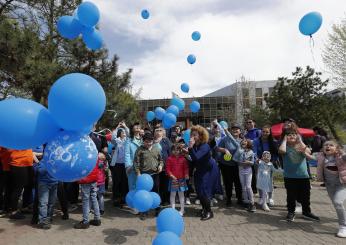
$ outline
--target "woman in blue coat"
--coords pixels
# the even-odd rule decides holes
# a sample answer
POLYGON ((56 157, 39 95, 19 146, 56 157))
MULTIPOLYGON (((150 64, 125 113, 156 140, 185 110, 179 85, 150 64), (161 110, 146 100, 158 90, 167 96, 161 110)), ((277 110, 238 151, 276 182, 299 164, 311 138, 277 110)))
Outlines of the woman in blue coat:
POLYGON ((200 126, 193 126, 191 129, 191 133, 189 145, 188 149, 192 162, 196 169, 195 174, 195 185, 198 198, 202 204, 201 220, 208 220, 214 217, 211 208, 210 201, 212 197, 212 190, 215 185, 216 179, 213 173, 213 169, 217 167, 215 160, 211 157, 211 150, 208 144, 208 133, 206 129, 200 126))

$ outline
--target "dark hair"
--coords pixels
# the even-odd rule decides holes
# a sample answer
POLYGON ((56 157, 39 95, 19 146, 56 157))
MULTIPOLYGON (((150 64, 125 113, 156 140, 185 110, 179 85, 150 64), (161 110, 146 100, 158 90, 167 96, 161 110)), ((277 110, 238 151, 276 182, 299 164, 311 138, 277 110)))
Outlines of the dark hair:
POLYGON ((287 128, 289 129, 284 130, 284 135, 294 134, 298 134, 297 130, 296 130, 292 128, 287 128))
POLYGON ((117 136, 115 137, 119 138, 120 137, 122 132, 125 132, 125 129, 122 127, 120 127, 117 132, 117 136))
POLYGON ((150 141, 154 140, 154 137, 152 133, 147 132, 147 133, 144 134, 143 138, 144 142, 146 140, 150 140, 150 141))
POLYGON ((134 139, 132 138, 134 138, 134 134, 133 129, 135 126, 140 126, 142 125, 138 122, 135 122, 135 123, 131 125, 130 132, 130 138, 134 139))
POLYGON ((172 143, 171 150, 171 151, 176 150, 180 150, 181 148, 181 144, 175 143, 173 145, 172 143))
MULTIPOLYGON (((262 128, 263 131, 263 128, 268 128, 270 131, 270 133, 268 137, 269 152, 273 155, 278 155, 278 150, 273 138, 272 134, 271 127, 270 125, 264 125, 262 128)), ((262 134, 259 138, 260 144, 263 150, 263 147, 262 134)))
POLYGON ((246 141, 247 143, 246 149, 247 148, 248 149, 252 149, 253 147, 253 145, 252 140, 248 139, 242 139, 242 141, 246 141))

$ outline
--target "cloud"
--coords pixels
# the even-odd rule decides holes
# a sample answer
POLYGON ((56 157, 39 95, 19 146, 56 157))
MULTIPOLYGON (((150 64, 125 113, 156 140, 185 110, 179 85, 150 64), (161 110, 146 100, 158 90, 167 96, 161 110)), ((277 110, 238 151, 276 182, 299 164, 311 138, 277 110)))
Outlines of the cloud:
POLYGON ((101 23, 101 30, 105 37, 106 44, 110 51, 120 56, 120 67, 123 71, 128 68, 134 68, 133 78, 135 90, 143 86, 142 98, 158 98, 169 97, 172 91, 179 92, 180 85, 183 81, 189 83, 191 88, 189 96, 200 96, 211 92, 234 82, 243 75, 247 78, 255 80, 270 80, 275 79, 279 76, 289 76, 296 66, 304 66, 309 65, 323 72, 324 68, 321 57, 321 51, 332 24, 345 17, 346 1, 342 0, 293 0, 289 1, 271 0, 248 0, 244 1, 234 0, 148 0, 144 1, 124 0, 93 0, 101 9, 102 16, 101 23), (298 22, 303 15, 311 11, 319 11, 323 15, 324 21, 321 30, 314 35, 315 46, 310 48, 309 38, 300 34, 298 30, 298 22), (191 39, 191 33, 195 30, 201 31, 202 37, 201 41, 195 43, 191 39), (196 65, 190 66, 186 61, 186 57, 191 53, 195 54, 197 58, 196 65), (147 8, 151 14, 151 18, 146 21, 140 18, 141 10, 147 8))

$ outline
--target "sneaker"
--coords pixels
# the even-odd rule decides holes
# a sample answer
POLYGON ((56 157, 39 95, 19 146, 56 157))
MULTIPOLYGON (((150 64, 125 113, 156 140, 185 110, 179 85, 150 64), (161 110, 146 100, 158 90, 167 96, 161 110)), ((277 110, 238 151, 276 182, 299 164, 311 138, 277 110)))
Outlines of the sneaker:
POLYGON ((320 221, 320 218, 315 215, 314 214, 310 212, 311 213, 303 213, 303 217, 309 220, 316 221, 320 221))
POLYGON ((92 220, 88 223, 91 225, 96 226, 100 226, 101 224, 101 220, 99 219, 95 219, 93 220, 92 220))
POLYGON ((89 227, 89 223, 85 223, 82 221, 74 225, 74 228, 77 229, 88 229, 89 227))
POLYGON ((137 215, 140 213, 135 209, 130 209, 129 212, 132 214, 137 215))
POLYGON ((25 219, 25 217, 22 213, 18 212, 15 213, 10 215, 9 218, 15 220, 25 219))
POLYGON ((185 212, 183 211, 179 211, 179 214, 183 217, 185 212))
POLYGON ((248 209, 246 210, 253 213, 256 212, 256 206, 255 205, 250 203, 248 209))
POLYGON ((196 199, 195 202, 196 205, 200 205, 200 200, 198 199, 196 199))
POLYGON ((293 222, 295 218, 295 213, 288 212, 286 219, 288 222, 293 222))
POLYGON ((39 223, 38 226, 39 229, 42 229, 47 230, 51 228, 51 224, 47 223, 39 223))
POLYGON ((269 199, 268 207, 269 206, 270 207, 274 207, 274 200, 273 199, 269 199))
POLYGON ((270 210, 270 209, 266 203, 264 204, 262 204, 262 209, 267 212, 271 211, 270 210))
POLYGON ((218 194, 214 196, 219 200, 222 201, 224 200, 224 196, 220 194, 218 194))
POLYGON ((340 226, 339 230, 337 234, 337 237, 344 238, 346 238, 346 226, 340 226))
POLYGON ((216 198, 212 198, 211 202, 214 204, 217 204, 218 202, 216 198))
POLYGON ((69 214, 68 213, 64 213, 62 217, 62 220, 68 220, 69 218, 69 214))
POLYGON ((186 198, 185 202, 187 206, 188 205, 192 205, 191 204, 190 198, 186 198))

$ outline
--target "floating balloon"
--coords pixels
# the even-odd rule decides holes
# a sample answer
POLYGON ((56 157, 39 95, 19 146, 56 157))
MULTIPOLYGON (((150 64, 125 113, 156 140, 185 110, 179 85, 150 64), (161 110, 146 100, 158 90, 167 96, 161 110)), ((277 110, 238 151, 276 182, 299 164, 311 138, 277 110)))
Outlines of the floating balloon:
POLYGON ((143 174, 137 177, 136 187, 136 190, 144 190, 148 191, 148 192, 152 190, 153 186, 153 181, 152 177, 148 174, 143 174))
POLYGON ((155 110, 155 115, 156 119, 161 120, 162 120, 166 112, 165 111, 162 107, 157 107, 155 110))
POLYGON ((187 62, 192 65, 193 64, 196 62, 196 58, 195 55, 191 54, 187 57, 187 62))
POLYGON ((310 36, 315 33, 319 30, 322 24, 322 15, 318 12, 311 12, 303 16, 299 23, 299 28, 300 32, 304 35, 310 36))
POLYGON ((175 115, 171 113, 166 113, 164 116, 163 121, 163 125, 165 129, 168 129, 172 127, 176 124, 177 119, 175 115))
POLYGON ((135 190, 132 190, 128 192, 125 199, 126 201, 126 203, 130 208, 134 208, 133 202, 134 198, 134 196, 136 192, 135 190))
POLYGON ((186 145, 188 145, 190 141, 190 137, 191 131, 192 130, 188 129, 184 131, 183 135, 183 139, 186 145))
POLYGON ((134 208, 138 210, 140 212, 145 212, 149 210, 152 206, 153 204, 153 200, 151 195, 148 191, 144 190, 140 190, 136 192, 133 198, 133 202, 134 208))
POLYGON ((183 245, 182 241, 181 240, 176 234, 172 232, 166 231, 167 232, 163 232, 157 235, 153 241, 152 245, 183 245))
POLYGON ((0 102, 0 146, 12 149, 22 150, 25 149, 30 149, 45 144, 50 140, 58 133, 60 129, 54 120, 50 112, 42 105, 36 102, 30 100, 19 98, 15 98, 11 99, 7 99, 0 102))
POLYGON ((166 113, 171 113, 175 115, 177 117, 179 114, 179 109, 176 105, 172 105, 168 107, 166 111, 166 113))
POLYGON ((226 121, 222 121, 219 123, 223 129, 228 129, 228 123, 226 121))
POLYGON ((193 101, 190 105, 190 109, 193 113, 197 113, 200 109, 200 103, 196 101, 193 101))
POLYGON ((153 199, 153 203, 151 209, 155 209, 159 207, 161 203, 161 199, 159 195, 155 192, 150 192, 151 195, 153 199))
POLYGON ((181 89, 184 93, 188 93, 189 91, 189 85, 187 83, 183 83, 182 85, 181 83, 181 89))
POLYGON ((84 26, 91 27, 95 26, 99 21, 100 17, 100 13, 98 7, 94 4, 91 2, 83 2, 83 3, 79 5, 77 12, 78 18, 79 20, 84 26))
POLYGON ((171 100, 170 104, 173 105, 177 106, 181 112, 182 109, 183 111, 185 107, 185 103, 184 100, 178 97, 174 96, 171 100))
POLYGON ((96 50, 101 48, 103 44, 103 38, 101 34, 97 29, 93 28, 94 29, 82 31, 84 32, 82 37, 85 44, 88 48, 92 50, 96 50))
POLYGON ((156 222, 157 226, 157 229, 159 233, 163 232, 168 231, 175 233, 176 235, 180 237, 183 233, 184 229, 184 222, 182 217, 177 210, 171 208, 167 208, 163 210, 162 210, 157 218, 156 222))
POLYGON ((146 10, 142 10, 141 13, 141 15, 143 19, 149 19, 150 15, 149 11, 145 9, 146 10))
POLYGON ((201 39, 201 35, 200 32, 196 31, 194 31, 191 36, 193 37, 191 38, 195 41, 199 41, 201 39))
POLYGON ((57 23, 57 28, 58 32, 61 36, 70 40, 77 38, 81 33, 83 29, 83 27, 79 20, 71 16, 63 16, 61 17, 60 17, 57 23))
POLYGON ((78 132, 66 131, 60 131, 46 146, 42 161, 46 164, 48 173, 53 177, 62 182, 74 182, 87 176, 94 168, 97 162, 98 152, 96 146, 90 137, 86 135, 82 135, 78 132))
POLYGON ((225 162, 226 161, 230 161, 232 159, 232 155, 230 154, 225 154, 224 157, 225 162))
POLYGON ((95 79, 87 75, 79 73, 71 73, 59 78, 53 85, 50 90, 48 98, 48 107, 53 117, 60 127, 66 130, 71 130, 76 131, 83 130, 96 122, 102 115, 105 109, 106 101, 106 97, 102 87, 95 79))
POLYGON ((149 122, 153 121, 155 118, 155 113, 152 111, 148 111, 146 114, 146 120, 149 122))

